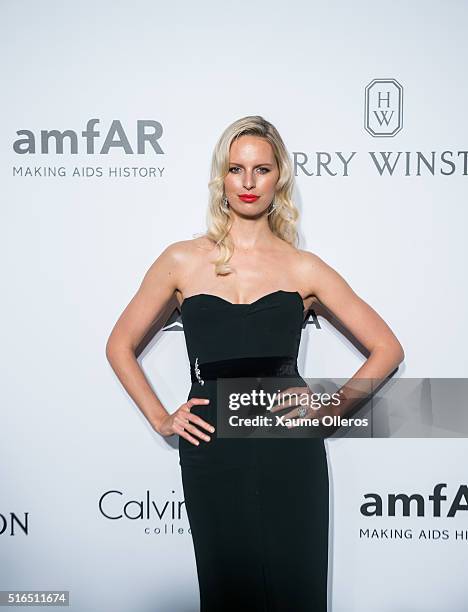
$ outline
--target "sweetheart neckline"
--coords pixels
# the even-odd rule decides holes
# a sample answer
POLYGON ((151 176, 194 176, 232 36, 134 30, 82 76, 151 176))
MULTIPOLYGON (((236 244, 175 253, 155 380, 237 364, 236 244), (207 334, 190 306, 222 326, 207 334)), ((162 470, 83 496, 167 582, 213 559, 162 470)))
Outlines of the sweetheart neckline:
POLYGON ((300 298, 302 305, 304 311, 304 306, 303 299, 299 291, 294 291, 276 290, 264 295, 250 303, 234 303, 220 296, 214 294, 202 293, 195 294, 191 296, 186 297, 180 305, 181 310, 187 300, 198 297, 202 297, 202 296, 214 298, 222 301, 231 306, 240 307, 238 306, 248 307, 252 306, 264 299, 280 293, 296 295, 300 298))

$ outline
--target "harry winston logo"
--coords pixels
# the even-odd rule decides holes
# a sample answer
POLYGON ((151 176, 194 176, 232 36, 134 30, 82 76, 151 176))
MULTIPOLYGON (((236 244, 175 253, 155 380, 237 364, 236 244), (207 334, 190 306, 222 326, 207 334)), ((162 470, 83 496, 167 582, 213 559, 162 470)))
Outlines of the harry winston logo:
POLYGON ((364 127, 368 133, 375 137, 390 137, 395 135, 402 129, 403 123, 403 87, 394 79, 374 79, 365 87, 365 102, 364 127))

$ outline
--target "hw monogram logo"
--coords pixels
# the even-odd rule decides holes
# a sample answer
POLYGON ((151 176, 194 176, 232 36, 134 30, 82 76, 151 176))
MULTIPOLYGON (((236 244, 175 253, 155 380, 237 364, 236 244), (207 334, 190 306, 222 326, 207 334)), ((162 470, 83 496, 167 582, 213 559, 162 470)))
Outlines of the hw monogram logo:
POLYGON ((374 79, 365 87, 365 109, 364 126, 367 132, 375 137, 390 137, 395 135, 402 129, 403 121, 403 87, 394 79, 374 79))

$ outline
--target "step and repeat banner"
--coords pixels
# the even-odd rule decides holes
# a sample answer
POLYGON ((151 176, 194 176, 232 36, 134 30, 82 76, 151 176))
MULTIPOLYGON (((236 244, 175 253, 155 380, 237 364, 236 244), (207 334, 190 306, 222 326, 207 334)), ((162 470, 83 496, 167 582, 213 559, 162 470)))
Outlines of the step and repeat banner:
MULTIPOLYGON (((43 600, 81 612, 198 612, 199 600, 195 560, 181 482, 177 436, 161 438, 122 388, 105 355, 106 341, 118 317, 137 290, 148 267, 170 243, 193 238, 205 230, 212 148, 226 126, 245 115, 261 115, 274 124, 282 135, 294 165, 301 248, 316 253, 342 275, 354 290, 384 318, 405 348, 405 359, 392 379, 411 378, 409 412, 376 406, 381 434, 370 438, 339 436, 326 440, 330 479, 329 611, 338 612, 461 612, 468 609, 466 562, 468 555, 468 440, 439 395, 443 381, 468 377, 466 258, 468 146, 466 58, 468 5, 462 1, 400 3, 384 7, 370 1, 325 3, 303 1, 232 3, 199 2, 15 2, 1 2, 2 97, 0 166, 2 189, 2 393, 0 433, 0 591, 65 593, 64 598, 43 600), (426 428, 412 428, 411 418, 426 428)), ((138 355, 139 363, 166 409, 172 413, 186 400, 191 382, 182 319, 174 303, 138 355)), ((312 309, 303 328, 298 365, 302 376, 347 379, 361 366, 366 357, 326 313, 312 309)), ((458 415, 465 413, 464 393, 459 393, 458 415)))

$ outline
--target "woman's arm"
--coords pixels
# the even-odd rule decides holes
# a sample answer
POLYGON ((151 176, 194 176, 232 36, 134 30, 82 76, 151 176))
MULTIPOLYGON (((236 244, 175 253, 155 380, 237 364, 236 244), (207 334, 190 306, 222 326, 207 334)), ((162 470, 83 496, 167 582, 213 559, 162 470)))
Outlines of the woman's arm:
POLYGON ((341 275, 316 255, 306 251, 302 251, 302 255, 304 268, 302 278, 307 279, 308 295, 313 295, 342 322, 342 323, 369 352, 369 356, 365 362, 342 388, 343 400, 339 407, 338 414, 342 415, 350 409, 360 398, 365 397, 378 387, 381 382, 387 378, 404 359, 404 350, 397 338, 385 321, 379 316, 375 310, 357 295, 341 275))
POLYGON ((154 430, 163 435, 178 433, 194 444, 199 444, 197 439, 189 435, 188 430, 206 440, 208 436, 198 430, 192 423, 200 425, 212 432, 212 427, 196 415, 189 413, 191 405, 206 403, 205 399, 192 398, 171 415, 166 410, 152 389, 135 356, 135 350, 154 322, 162 315, 178 286, 179 273, 183 268, 187 257, 183 242, 178 242, 167 247, 147 271, 137 292, 118 319, 107 341, 106 348, 106 356, 114 371, 127 392, 144 414, 154 430))

